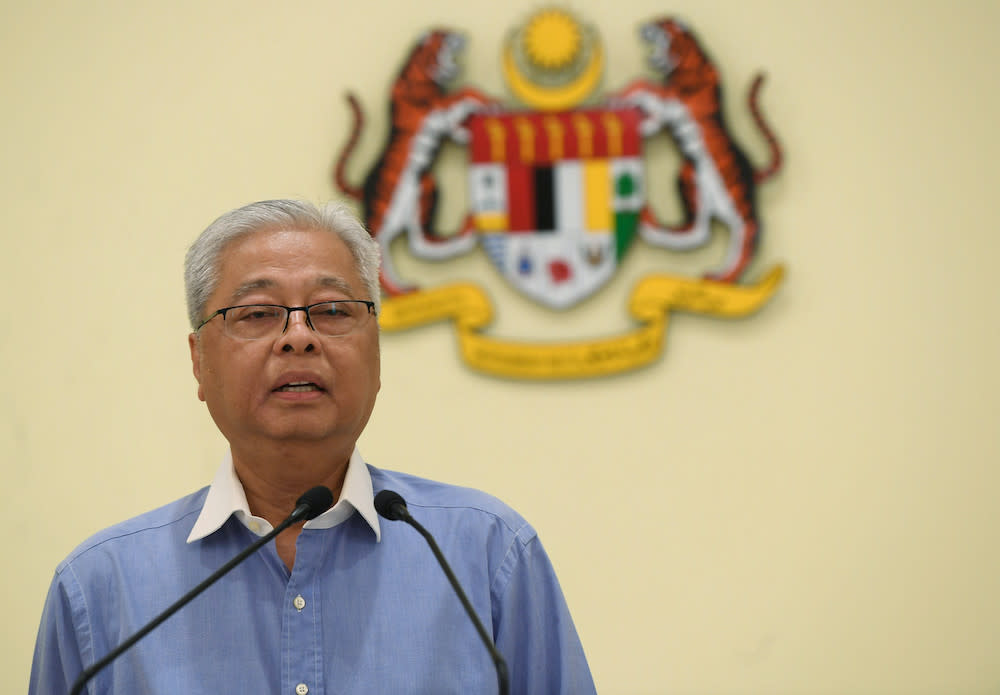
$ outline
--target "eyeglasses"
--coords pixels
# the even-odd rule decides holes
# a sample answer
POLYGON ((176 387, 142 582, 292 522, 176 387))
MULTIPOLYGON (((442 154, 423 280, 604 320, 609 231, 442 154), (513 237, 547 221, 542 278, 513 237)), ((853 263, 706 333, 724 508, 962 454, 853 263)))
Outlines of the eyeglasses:
POLYGON ((337 300, 296 307, 268 304, 244 305, 221 308, 209 316, 197 327, 196 332, 218 315, 222 315, 224 333, 233 338, 244 340, 275 338, 287 330, 290 313, 297 311, 305 312, 307 325, 316 332, 325 336, 334 337, 347 335, 365 326, 374 314, 374 302, 363 300, 337 300))

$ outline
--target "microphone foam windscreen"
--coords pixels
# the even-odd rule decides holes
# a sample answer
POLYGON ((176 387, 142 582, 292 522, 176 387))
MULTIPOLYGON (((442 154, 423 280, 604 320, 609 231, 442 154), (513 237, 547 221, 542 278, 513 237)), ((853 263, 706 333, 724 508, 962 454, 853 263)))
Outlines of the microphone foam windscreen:
POLYGON ((324 486, 316 486, 303 494, 296 502, 296 506, 306 505, 310 508, 303 518, 307 520, 313 519, 327 510, 333 504, 333 495, 330 489, 324 486))
POLYGON ((402 518, 396 511, 396 506, 400 505, 405 509, 406 505, 405 500, 397 493, 391 490, 383 490, 375 495, 374 504, 376 511, 385 518, 391 520, 399 520, 402 518))

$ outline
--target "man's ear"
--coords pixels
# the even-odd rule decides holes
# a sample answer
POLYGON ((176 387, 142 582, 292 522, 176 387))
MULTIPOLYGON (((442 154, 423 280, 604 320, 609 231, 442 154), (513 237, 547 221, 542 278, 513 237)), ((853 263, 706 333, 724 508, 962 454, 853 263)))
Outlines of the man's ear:
POLYGON ((198 382, 198 400, 205 401, 204 393, 201 381, 201 349, 199 337, 197 333, 190 333, 188 339, 192 363, 192 369, 194 376, 198 382))

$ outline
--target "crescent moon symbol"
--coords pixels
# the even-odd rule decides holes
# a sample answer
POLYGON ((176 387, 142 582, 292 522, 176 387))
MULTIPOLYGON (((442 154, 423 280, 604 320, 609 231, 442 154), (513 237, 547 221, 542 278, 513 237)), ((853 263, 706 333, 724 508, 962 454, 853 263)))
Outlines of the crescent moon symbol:
POLYGON ((520 72, 513 54, 512 42, 508 42, 503 53, 503 70, 511 89, 518 97, 531 106, 544 110, 554 111, 568 109, 580 103, 592 92, 599 82, 603 71, 604 57, 600 43, 595 43, 592 58, 578 77, 567 85, 556 87, 547 87, 534 84, 520 72))

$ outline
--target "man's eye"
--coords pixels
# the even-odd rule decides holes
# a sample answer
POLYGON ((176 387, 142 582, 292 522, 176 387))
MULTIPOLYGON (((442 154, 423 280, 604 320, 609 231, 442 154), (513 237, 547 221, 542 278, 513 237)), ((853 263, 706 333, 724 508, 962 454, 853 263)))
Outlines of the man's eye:
POLYGON ((238 312, 235 317, 237 321, 246 322, 257 322, 269 320, 273 320, 279 317, 279 310, 267 307, 253 307, 249 308, 245 308, 238 312))
POLYGON ((343 311, 340 305, 334 304, 327 304, 313 308, 313 315, 325 318, 333 317, 345 315, 347 312, 343 311))

